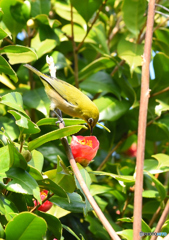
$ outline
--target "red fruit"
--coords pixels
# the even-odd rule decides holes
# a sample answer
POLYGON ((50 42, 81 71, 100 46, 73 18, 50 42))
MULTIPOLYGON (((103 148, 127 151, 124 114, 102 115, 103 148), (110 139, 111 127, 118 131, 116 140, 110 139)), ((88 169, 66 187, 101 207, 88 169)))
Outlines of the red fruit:
POLYGON ((135 143, 134 142, 126 152, 127 155, 131 157, 136 157, 137 153, 137 144, 135 143))
MULTIPOLYGON (((46 200, 38 209, 39 211, 46 212, 52 207, 53 203, 52 203, 48 200, 46 200)), ((44 198, 45 200, 46 196, 47 198, 48 192, 47 190, 43 190, 40 194, 40 195, 42 202, 44 198)), ((37 201, 35 199, 34 201, 34 206, 37 206, 39 203, 39 201, 37 205, 37 201)))
POLYGON ((95 136, 85 136, 87 137, 79 136, 73 136, 71 142, 71 147, 72 153, 76 161, 77 162, 78 162, 85 167, 86 167, 95 156, 99 147, 99 142, 95 136))

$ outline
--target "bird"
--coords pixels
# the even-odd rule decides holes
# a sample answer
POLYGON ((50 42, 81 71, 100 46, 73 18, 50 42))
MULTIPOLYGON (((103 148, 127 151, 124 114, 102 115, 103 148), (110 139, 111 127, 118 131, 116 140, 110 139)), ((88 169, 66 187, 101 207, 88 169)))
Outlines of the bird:
POLYGON ((52 77, 40 72, 39 70, 28 64, 23 65, 33 72, 39 77, 43 84, 47 95, 51 101, 51 110, 55 111, 56 110, 58 109, 70 116, 80 118, 84 120, 88 125, 92 135, 93 129, 98 121, 99 117, 99 111, 96 105, 91 101, 89 97, 84 94, 78 89, 72 85, 64 81, 57 78, 52 77))

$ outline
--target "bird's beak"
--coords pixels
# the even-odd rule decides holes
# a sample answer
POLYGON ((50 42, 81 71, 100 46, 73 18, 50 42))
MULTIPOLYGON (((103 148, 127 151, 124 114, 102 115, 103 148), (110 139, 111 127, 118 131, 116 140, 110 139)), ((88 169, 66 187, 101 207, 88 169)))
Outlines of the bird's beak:
POLYGON ((93 133, 93 126, 90 126, 90 135, 94 134, 93 133))

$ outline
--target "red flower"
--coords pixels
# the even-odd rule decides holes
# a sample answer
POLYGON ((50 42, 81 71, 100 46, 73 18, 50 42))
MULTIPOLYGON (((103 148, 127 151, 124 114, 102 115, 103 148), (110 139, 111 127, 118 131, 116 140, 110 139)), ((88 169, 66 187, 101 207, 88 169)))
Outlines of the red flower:
MULTIPOLYGON (((46 200, 38 209, 39 211, 46 212, 52 207, 53 203, 49 202, 51 201, 46 200)), ((40 194, 41 200, 42 200, 47 197, 48 193, 48 191, 47 190, 43 190, 40 194)), ((37 205, 37 201, 35 199, 34 201, 34 206, 37 206, 39 203, 39 201, 37 205)))
POLYGON ((85 136, 87 137, 79 136, 73 136, 71 142, 71 149, 74 157, 76 161, 77 162, 78 162, 85 167, 86 167, 95 156, 99 147, 99 142, 95 136, 85 136))
POLYGON ((129 156, 132 157, 136 157, 137 153, 137 144, 134 142, 130 147, 125 153, 129 156))

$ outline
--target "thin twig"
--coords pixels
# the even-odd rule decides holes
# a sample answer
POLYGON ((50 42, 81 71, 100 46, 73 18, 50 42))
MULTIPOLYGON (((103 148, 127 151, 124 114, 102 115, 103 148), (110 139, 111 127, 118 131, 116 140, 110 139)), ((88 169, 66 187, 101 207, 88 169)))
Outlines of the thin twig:
MULTIPOLYGON (((108 221, 99 207, 95 201, 86 185, 80 172, 78 168, 74 158, 72 154, 71 150, 66 137, 62 138, 61 140, 64 147, 68 158, 70 162, 70 164, 75 175, 83 191, 89 202, 93 208, 98 217, 105 228, 109 234, 111 238, 112 239, 116 240, 120 240, 119 236, 116 233, 108 221)), ((58 124, 60 128, 64 128, 64 124, 62 122, 58 124)))
POLYGON ((133 233, 133 239, 136 240, 141 239, 141 237, 139 237, 139 233, 141 230, 142 208, 142 200, 143 178, 143 174, 144 158, 145 142, 146 130, 147 112, 148 108, 149 90, 149 66, 151 58, 151 49, 153 30, 154 19, 155 5, 155 0, 150 0, 149 2, 148 13, 145 42, 142 71, 141 91, 140 106, 139 112, 138 133, 137 158, 136 159, 136 179, 135 183, 134 204, 134 212, 133 233))
POLYGON ((71 32, 72 36, 71 37, 73 48, 74 64, 74 69, 75 85, 78 89, 79 88, 78 75, 78 56, 76 50, 76 45, 74 39, 74 29, 73 14, 73 7, 71 3, 71 32))
POLYGON ((102 4, 98 10, 89 28, 88 28, 86 33, 83 39, 79 44, 76 49, 76 51, 77 53, 82 46, 85 40, 88 35, 94 24, 98 18, 99 14, 102 10, 107 1, 108 0, 104 0, 102 4))
MULTIPOLYGON (((163 212, 158 223, 154 232, 160 232, 161 229, 169 213, 169 201, 167 201, 167 203, 163 212)), ((157 236, 152 236, 150 240, 156 240, 157 238, 157 236)))
POLYGON ((154 214, 149 224, 149 227, 153 227, 152 226, 159 214, 161 210, 161 206, 160 205, 154 214))
POLYGON ((159 7, 167 11, 168 13, 169 11, 169 9, 165 7, 164 6, 159 4, 155 4, 156 7, 159 7))
POLYGON ((166 89, 162 89, 162 90, 151 95, 151 97, 153 97, 163 93, 167 91, 169 91, 169 87, 164 88, 166 89))
POLYGON ((113 70, 110 75, 113 76, 118 70, 120 66, 125 65, 123 64, 127 61, 124 60, 121 60, 121 61, 113 70))

